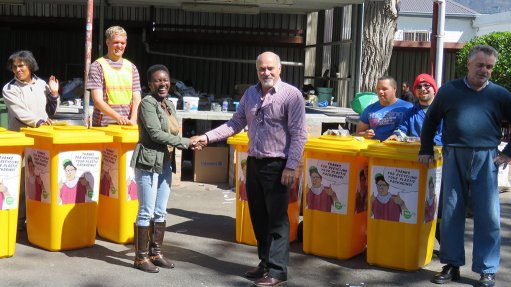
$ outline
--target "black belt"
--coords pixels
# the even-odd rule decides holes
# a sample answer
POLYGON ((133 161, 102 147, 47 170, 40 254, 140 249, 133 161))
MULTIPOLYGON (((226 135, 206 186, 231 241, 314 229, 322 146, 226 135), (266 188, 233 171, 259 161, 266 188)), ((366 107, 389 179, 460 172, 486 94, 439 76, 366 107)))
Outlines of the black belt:
POLYGON ((248 158, 250 158, 261 161, 282 161, 287 160, 287 158, 281 157, 262 157, 248 156, 248 158))

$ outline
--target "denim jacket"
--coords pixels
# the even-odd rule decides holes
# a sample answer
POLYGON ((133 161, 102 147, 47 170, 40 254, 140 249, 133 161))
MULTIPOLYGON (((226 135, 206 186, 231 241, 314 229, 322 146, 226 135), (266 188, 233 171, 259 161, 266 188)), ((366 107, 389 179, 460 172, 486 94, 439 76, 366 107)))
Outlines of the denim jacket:
MULTIPOLYGON (((187 149, 189 144, 189 139, 177 135, 173 135, 168 132, 168 120, 164 110, 161 106, 161 101, 165 100, 170 113, 176 117, 176 110, 172 103, 166 99, 162 99, 156 95, 149 94, 143 98, 138 110, 138 117, 137 121, 139 132, 139 140, 134 151, 130 166, 136 168, 161 174, 164 160, 164 154, 168 145, 181 149, 187 149)), ((175 154, 172 152, 172 169, 175 173, 175 154)))

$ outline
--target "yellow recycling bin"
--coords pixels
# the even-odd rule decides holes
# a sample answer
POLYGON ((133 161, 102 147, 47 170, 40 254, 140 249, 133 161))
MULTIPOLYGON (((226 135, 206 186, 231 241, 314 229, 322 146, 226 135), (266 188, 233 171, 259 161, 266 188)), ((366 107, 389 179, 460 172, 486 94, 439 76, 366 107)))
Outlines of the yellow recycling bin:
POLYGON ((435 147, 435 163, 428 166, 418 163, 418 154, 421 144, 417 142, 412 143, 389 141, 382 143, 371 145, 362 153, 369 158, 369 191, 367 260, 368 264, 409 271, 417 270, 431 261, 435 238, 436 218, 439 201, 442 159, 440 147, 435 147))
POLYGON ((52 251, 75 249, 94 245, 96 232, 97 208, 101 162, 101 152, 105 143, 111 143, 113 138, 101 131, 88 129, 82 126, 43 126, 39 128, 25 128, 21 130, 28 136, 34 138, 35 143, 34 148, 26 148, 25 153, 25 187, 27 199, 27 232, 29 242, 44 249, 52 251))
POLYGON ((137 126, 129 126, 112 125, 105 127, 98 127, 94 129, 100 130, 113 137, 113 143, 106 145, 102 152, 102 166, 100 180, 97 229, 100 236, 111 241, 122 244, 131 243, 134 237, 133 224, 136 219, 138 208, 137 188, 133 170, 130 166, 130 163, 136 143, 138 142, 139 135, 137 126))
POLYGON ((367 206, 367 158, 361 155, 360 151, 376 141, 349 136, 324 135, 315 139, 311 139, 305 144, 304 197, 303 222, 303 252, 317 255, 342 259, 350 258, 364 251, 366 244, 367 206))
POLYGON ((9 257, 14 256, 15 248, 18 216, 19 196, 21 172, 22 155, 23 151, 26 146, 32 146, 34 142, 32 138, 25 137, 23 133, 8 131, 4 128, 0 128, 0 258, 9 257))
MULTIPOLYGON (((243 132, 228 138, 227 143, 235 146, 236 172, 236 242, 252 245, 257 244, 251 221, 247 199, 245 183, 246 181, 246 163, 248 155, 248 134, 243 132)), ((296 169, 296 174, 297 178, 294 186, 290 188, 290 195, 288 209, 288 214, 290 226, 290 242, 295 241, 297 237, 297 231, 300 212, 301 194, 302 194, 301 187, 302 180, 301 175, 301 167, 296 169)))

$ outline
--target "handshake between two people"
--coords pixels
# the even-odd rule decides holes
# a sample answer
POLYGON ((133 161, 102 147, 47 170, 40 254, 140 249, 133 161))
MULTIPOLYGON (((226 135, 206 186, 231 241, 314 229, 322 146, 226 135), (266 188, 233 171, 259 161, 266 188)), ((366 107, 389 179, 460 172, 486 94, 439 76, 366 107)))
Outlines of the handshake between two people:
POLYGON ((208 143, 208 139, 206 135, 204 134, 205 135, 192 136, 190 139, 190 143, 189 145, 190 149, 199 151, 206 147, 208 143))

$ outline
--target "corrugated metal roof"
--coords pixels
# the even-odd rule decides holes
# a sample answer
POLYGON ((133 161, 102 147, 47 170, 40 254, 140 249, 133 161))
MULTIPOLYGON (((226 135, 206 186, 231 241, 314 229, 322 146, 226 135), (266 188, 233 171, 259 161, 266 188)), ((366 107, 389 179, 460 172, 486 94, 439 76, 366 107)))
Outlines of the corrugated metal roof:
MULTIPOLYGON (((399 14, 414 15, 428 15, 433 13, 433 0, 419 0, 421 1, 413 0, 400 0, 400 7, 399 14)), ((473 16, 481 14, 452 0, 446 0, 446 16, 473 16)))

